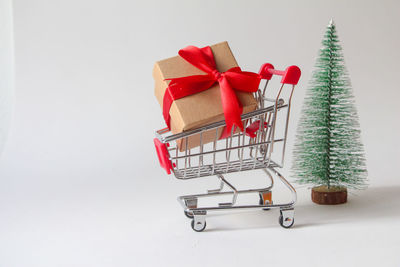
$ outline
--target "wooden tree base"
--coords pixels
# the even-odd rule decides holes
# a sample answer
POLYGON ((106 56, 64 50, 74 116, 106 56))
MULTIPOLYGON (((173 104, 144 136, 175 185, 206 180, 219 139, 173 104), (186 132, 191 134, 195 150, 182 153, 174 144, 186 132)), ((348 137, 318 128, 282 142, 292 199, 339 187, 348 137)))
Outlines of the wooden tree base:
POLYGON ((328 190, 328 186, 320 186, 312 188, 312 201, 317 204, 326 205, 331 205, 342 204, 347 202, 347 189, 344 187, 330 187, 328 190))

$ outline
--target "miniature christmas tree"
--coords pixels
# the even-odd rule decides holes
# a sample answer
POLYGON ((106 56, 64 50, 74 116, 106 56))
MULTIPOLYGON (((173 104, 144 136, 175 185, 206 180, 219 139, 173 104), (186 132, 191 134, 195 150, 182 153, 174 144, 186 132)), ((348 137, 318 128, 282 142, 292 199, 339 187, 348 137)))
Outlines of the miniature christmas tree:
POLYGON ((314 202, 321 204, 339 204, 347 201, 347 188, 356 189, 362 189, 366 187, 366 178, 367 174, 363 146, 360 139, 359 123, 349 78, 344 64, 344 60, 334 24, 332 19, 326 30, 320 51, 306 96, 297 132, 296 141, 294 150, 293 171, 298 183, 305 184, 311 184, 315 186, 312 191, 312 198, 314 202))

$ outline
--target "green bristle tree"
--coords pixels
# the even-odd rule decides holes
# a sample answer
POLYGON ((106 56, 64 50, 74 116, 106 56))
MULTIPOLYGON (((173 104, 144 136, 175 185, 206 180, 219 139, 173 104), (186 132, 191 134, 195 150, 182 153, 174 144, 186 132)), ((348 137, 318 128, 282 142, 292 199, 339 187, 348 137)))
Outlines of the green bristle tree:
POLYGON ((367 173, 363 147, 360 138, 360 129, 349 77, 346 70, 341 47, 337 36, 335 24, 331 20, 326 30, 320 51, 307 92, 299 124, 297 131, 292 171, 298 183, 322 187, 332 190, 339 188, 365 189, 367 173))

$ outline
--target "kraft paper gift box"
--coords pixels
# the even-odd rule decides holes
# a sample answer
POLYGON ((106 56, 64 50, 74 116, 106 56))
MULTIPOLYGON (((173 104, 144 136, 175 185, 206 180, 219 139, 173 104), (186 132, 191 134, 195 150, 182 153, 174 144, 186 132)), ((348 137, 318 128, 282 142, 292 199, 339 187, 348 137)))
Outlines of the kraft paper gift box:
MULTIPOLYGON (((174 134, 197 128, 218 121, 224 120, 224 116, 219 85, 217 83, 207 90, 174 101, 171 106, 169 114, 171 118, 170 125, 171 130, 174 134)), ((179 56, 176 56, 156 62, 153 71, 153 75, 155 82, 155 95, 162 109, 164 94, 170 81, 164 79, 183 77, 194 75, 204 75, 205 73, 192 65, 179 56)), ((224 72, 233 67, 237 67, 238 65, 233 55, 227 42, 223 42, 210 46, 215 59, 216 66, 219 72, 224 72)), ((257 102, 252 93, 237 91, 235 92, 243 108, 243 113, 247 113, 255 110, 257 106, 257 102)), ((200 134, 188 137, 187 149, 191 149, 200 145, 200 134)), ((203 144, 215 141, 216 130, 210 130, 202 134, 203 144)), ((184 139, 183 139, 176 142, 181 152, 187 147, 184 139)), ((223 130, 221 127, 218 131, 218 139, 222 133, 223 130)))

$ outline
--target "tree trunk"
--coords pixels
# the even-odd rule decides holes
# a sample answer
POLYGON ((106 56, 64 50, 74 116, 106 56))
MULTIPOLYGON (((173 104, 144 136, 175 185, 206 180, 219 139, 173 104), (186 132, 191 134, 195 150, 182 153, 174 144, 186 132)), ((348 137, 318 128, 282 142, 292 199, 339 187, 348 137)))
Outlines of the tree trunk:
POLYGON ((332 205, 346 203, 347 201, 347 188, 345 187, 332 187, 328 188, 327 186, 320 186, 312 188, 312 201, 317 204, 326 205, 332 205))

